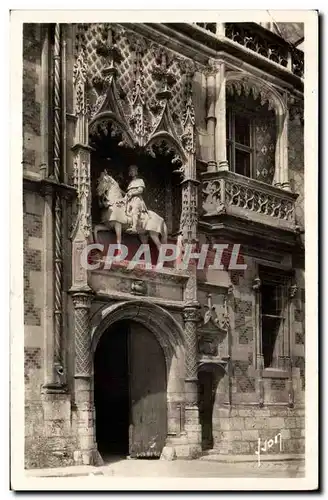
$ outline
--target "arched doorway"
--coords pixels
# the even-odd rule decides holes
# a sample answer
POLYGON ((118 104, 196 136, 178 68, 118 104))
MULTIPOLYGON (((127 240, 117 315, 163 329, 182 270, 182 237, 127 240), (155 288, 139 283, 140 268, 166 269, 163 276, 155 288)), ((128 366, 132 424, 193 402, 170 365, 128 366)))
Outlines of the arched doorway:
POLYGON ((165 443, 167 432, 167 393, 166 366, 164 353, 154 334, 143 325, 135 321, 123 319, 115 322, 104 332, 98 342, 94 356, 94 390, 96 417, 96 437, 99 453, 105 458, 115 454, 139 458, 146 457, 159 458, 165 443))

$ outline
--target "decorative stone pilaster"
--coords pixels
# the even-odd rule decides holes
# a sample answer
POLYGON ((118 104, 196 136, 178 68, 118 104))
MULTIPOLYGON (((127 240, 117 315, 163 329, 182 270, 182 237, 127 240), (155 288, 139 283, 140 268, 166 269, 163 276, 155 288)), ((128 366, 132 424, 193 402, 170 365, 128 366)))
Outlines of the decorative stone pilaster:
POLYGON ((88 291, 77 291, 71 290, 74 307, 74 331, 75 351, 74 386, 77 433, 77 449, 74 453, 74 459, 77 464, 90 465, 98 462, 98 455, 95 437, 94 427, 94 406, 92 386, 91 382, 92 370, 91 345, 90 322, 90 318, 89 314, 92 301, 92 292, 90 288, 88 291))
POLYGON ((88 283, 87 259, 81 259, 86 250, 91 232, 91 186, 90 163, 90 148, 88 144, 88 122, 86 93, 86 69, 83 50, 78 55, 74 69, 74 100, 76 120, 75 139, 75 144, 72 149, 74 154, 73 177, 73 183, 77 193, 75 204, 75 219, 71 233, 72 245, 72 286, 70 290, 74 307, 74 399, 76 422, 77 448, 74 454, 74 459, 77 464, 93 464, 98 462, 98 454, 95 440, 94 423, 94 409, 92 375, 91 341, 90 320, 89 314, 93 293, 88 283))
POLYGON ((288 191, 290 191, 290 187, 288 167, 288 111, 286 110, 284 114, 277 113, 276 117, 277 129, 276 161, 277 171, 278 175, 275 184, 276 186, 288 191))
MULTIPOLYGON (((188 443, 187 457, 192 458, 198 455, 201 450, 201 428, 199 424, 197 361, 197 324, 199 320, 199 305, 197 301, 197 269, 193 263, 189 261, 188 270, 189 277, 184 294, 185 307, 184 312, 185 330, 185 431, 188 443)), ((198 183, 196 171, 195 142, 195 116, 192 98, 191 77, 186 93, 186 105, 183 123, 183 130, 182 141, 187 159, 184 169, 184 177, 182 183, 182 206, 180 224, 180 232, 182 236, 183 245, 187 244, 195 247, 197 242, 198 204, 198 183)))
POLYGON ((197 332, 197 326, 200 320, 200 304, 196 301, 192 301, 187 304, 183 311, 183 315, 185 327, 185 415, 185 429, 188 439, 189 447, 189 457, 196 457, 201 451, 201 427, 199 423, 198 390, 198 356, 197 347, 198 343, 197 332))
POLYGON ((229 170, 229 167, 227 159, 226 136, 226 87, 225 68, 225 64, 222 60, 217 63, 217 70, 215 79, 216 89, 216 99, 215 108, 216 124, 215 139, 216 161, 219 171, 224 171, 229 170))
MULTIPOLYGON (((45 87, 43 97, 45 101, 42 106, 42 131, 45 136, 42 140, 42 160, 41 171, 43 179, 50 182, 45 189, 45 207, 44 220, 45 224, 44 243, 49 253, 45 252, 46 256, 52 255, 52 263, 47 260, 45 267, 45 306, 50 308, 53 313, 53 328, 48 324, 46 331, 46 339, 47 347, 45 351, 49 365, 45 373, 45 383, 43 387, 44 392, 53 393, 66 391, 65 377, 66 378, 64 363, 62 342, 63 332, 63 235, 62 196, 58 188, 62 180, 62 129, 61 84, 61 25, 57 23, 54 27, 53 48, 53 66, 52 101, 54 111, 53 118, 53 148, 52 155, 53 163, 51 172, 47 163, 48 153, 47 135, 48 131, 48 116, 44 107, 49 97, 45 87), (52 264, 53 274, 50 278, 49 268, 52 264)), ((42 57, 42 82, 46 85, 49 66, 48 52, 49 48, 49 38, 46 32, 42 57)))
POLYGON ((292 347, 292 337, 291 333, 293 328, 294 306, 294 301, 297 291, 297 286, 294 284, 289 287, 288 302, 288 317, 287 344, 288 348, 287 355, 288 366, 287 364, 289 375, 287 383, 288 397, 288 403, 290 407, 294 407, 294 392, 293 388, 292 367, 291 357, 292 347))
POLYGON ((216 85, 215 68, 210 66, 206 72, 206 103, 207 109, 206 120, 207 132, 209 141, 208 148, 208 163, 207 172, 213 172, 217 170, 216 158, 215 153, 215 138, 216 118, 215 114, 216 94, 216 85))
POLYGON ((256 347, 255 345, 256 353, 256 363, 257 375, 258 389, 259 405, 262 407, 264 404, 264 394, 263 373, 264 363, 262 349, 262 341, 261 322, 260 299, 261 281, 259 277, 255 277, 252 287, 255 294, 255 337, 256 347))

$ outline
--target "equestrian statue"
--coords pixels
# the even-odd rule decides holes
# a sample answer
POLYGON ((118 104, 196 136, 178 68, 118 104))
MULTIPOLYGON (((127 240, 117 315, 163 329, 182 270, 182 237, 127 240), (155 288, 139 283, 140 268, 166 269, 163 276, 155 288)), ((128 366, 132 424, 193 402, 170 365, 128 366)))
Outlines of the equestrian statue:
POLYGON ((98 180, 97 187, 97 194, 101 210, 101 224, 97 224, 94 229, 94 236, 95 242, 98 242, 98 232, 115 229, 117 244, 120 245, 122 238, 122 232, 138 235, 142 243, 146 243, 149 236, 159 251, 161 244, 167 243, 167 227, 164 219, 154 212, 147 209, 146 205, 143 199, 143 194, 145 190, 145 183, 138 175, 138 169, 136 165, 129 166, 129 175, 131 179, 125 194, 121 189, 119 185, 111 175, 105 169, 101 174, 98 180))

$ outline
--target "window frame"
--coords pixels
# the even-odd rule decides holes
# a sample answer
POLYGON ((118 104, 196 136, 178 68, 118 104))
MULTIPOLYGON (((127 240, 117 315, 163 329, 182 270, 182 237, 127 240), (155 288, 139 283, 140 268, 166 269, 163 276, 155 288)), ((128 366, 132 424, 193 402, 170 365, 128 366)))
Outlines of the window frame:
POLYGON ((238 175, 242 175, 244 177, 253 179, 256 178, 255 173, 256 173, 255 156, 256 151, 255 144, 255 127, 254 125, 255 113, 249 110, 242 109, 237 106, 230 106, 232 105, 226 107, 227 133, 226 142, 227 152, 227 156, 230 160, 229 165, 230 170, 238 175), (236 116, 246 117, 250 123, 250 146, 240 143, 236 141, 235 130, 236 116), (246 176, 242 174, 238 174, 236 171, 236 150, 248 153, 250 157, 250 176, 246 176))
MULTIPOLYGON (((281 354, 279 351, 284 338, 284 331, 286 327, 286 323, 288 320, 287 301, 288 291, 288 283, 289 279, 284 276, 272 273, 268 274, 267 272, 260 271, 261 286, 260 303, 261 339, 263 362, 264 369, 278 369, 278 359, 281 354), (264 318, 277 320, 278 329, 272 350, 272 360, 269 365, 265 366, 265 362, 264 347, 265 343, 263 327, 264 325, 264 318), (281 307, 280 314, 268 314, 263 312, 263 288, 265 284, 273 288, 274 287, 276 299, 280 294, 281 307), (278 287, 281 287, 280 291, 278 287)), ((275 333, 271 330, 268 334, 272 337, 275 333)))
POLYGON ((277 376, 281 378, 288 378, 288 367, 279 365, 280 359, 289 360, 291 355, 290 339, 292 326, 290 323, 291 312, 290 311, 291 304, 289 292, 291 286, 295 279, 295 274, 293 270, 259 265, 257 275, 260 280, 260 286, 256 301, 258 314, 256 318, 257 326, 257 344, 260 348, 256 354, 261 357, 262 373, 263 378, 268 377, 273 378, 277 376), (262 287, 264 283, 274 283, 284 285, 282 312, 279 316, 282 320, 280 324, 273 351, 273 362, 268 366, 264 366, 263 340, 262 301, 262 287))

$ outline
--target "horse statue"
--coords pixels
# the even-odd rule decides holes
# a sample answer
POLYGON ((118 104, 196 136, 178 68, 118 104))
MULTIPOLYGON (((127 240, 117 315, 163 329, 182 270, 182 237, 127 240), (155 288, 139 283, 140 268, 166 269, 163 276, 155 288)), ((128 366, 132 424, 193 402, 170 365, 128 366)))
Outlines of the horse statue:
POLYGON ((139 185, 144 186, 142 179, 137 179, 140 184, 136 184, 135 180, 131 181, 126 194, 124 194, 119 185, 111 175, 105 170, 99 177, 97 187, 97 193, 101 209, 101 224, 94 225, 94 240, 98 243, 98 232, 114 229, 116 234, 117 244, 120 245, 122 240, 122 232, 132 232, 138 234, 142 243, 147 243, 149 236, 159 250, 162 244, 167 243, 167 227, 163 218, 151 210, 147 210, 141 197, 142 190, 139 185), (140 213, 137 213, 138 225, 135 227, 136 216, 133 212, 141 203, 145 210, 139 210, 140 213), (138 204, 130 202, 137 197, 141 200, 138 204), (130 226, 134 226, 133 232, 130 226))

